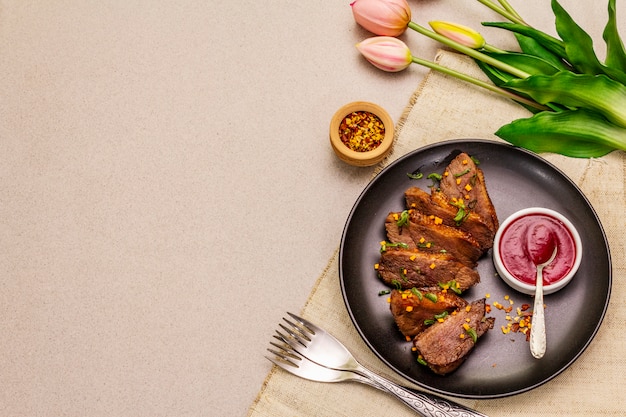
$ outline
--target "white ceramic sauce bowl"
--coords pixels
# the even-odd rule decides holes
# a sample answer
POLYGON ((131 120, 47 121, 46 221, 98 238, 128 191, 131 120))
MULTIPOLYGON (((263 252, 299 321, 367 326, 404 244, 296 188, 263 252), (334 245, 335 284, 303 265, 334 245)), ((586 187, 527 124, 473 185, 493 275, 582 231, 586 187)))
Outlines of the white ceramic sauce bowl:
POLYGON ((501 244, 504 234, 509 232, 509 226, 516 221, 523 217, 537 215, 541 215, 551 217, 559 221, 567 230, 570 234, 574 242, 575 253, 573 265, 567 274, 553 283, 548 285, 544 285, 544 294, 551 294, 565 287, 572 279, 576 273, 581 263, 583 246, 578 232, 571 222, 563 215, 553 210, 539 207, 532 207, 517 211, 508 217, 501 223, 499 228, 495 235, 493 249, 493 260, 495 268, 499 276, 511 287, 520 292, 531 295, 535 294, 535 286, 522 281, 507 270, 502 258, 508 256, 503 251, 501 244))

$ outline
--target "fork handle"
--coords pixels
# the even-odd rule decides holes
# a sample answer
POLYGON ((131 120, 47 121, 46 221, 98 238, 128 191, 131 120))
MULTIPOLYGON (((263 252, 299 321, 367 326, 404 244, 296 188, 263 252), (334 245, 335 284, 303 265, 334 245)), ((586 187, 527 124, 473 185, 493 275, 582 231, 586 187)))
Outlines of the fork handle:
POLYGON ((425 417, 487 417, 486 415, 470 409, 460 404, 429 393, 411 391, 384 378, 365 368, 360 366, 357 372, 372 381, 386 391, 394 396, 416 412, 425 417))

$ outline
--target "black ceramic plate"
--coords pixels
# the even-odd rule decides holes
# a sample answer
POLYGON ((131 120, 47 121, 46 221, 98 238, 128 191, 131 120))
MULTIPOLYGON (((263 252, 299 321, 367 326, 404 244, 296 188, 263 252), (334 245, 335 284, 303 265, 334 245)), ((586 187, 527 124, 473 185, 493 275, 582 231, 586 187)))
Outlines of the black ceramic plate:
MULTIPOLYGON (((534 154, 507 144, 483 140, 455 140, 421 148, 390 164, 365 188, 352 209, 343 233, 340 251, 340 278, 343 297, 352 320, 361 336, 376 355, 394 370, 416 384, 441 394, 467 398, 499 398, 528 391, 550 380, 563 371, 577 359, 591 342, 600 326, 608 305, 611 288, 611 264, 609 250, 604 232, 597 216, 584 194, 558 169, 534 154), (570 284, 557 293, 546 296, 547 352, 540 361, 530 355, 529 345, 522 333, 503 334, 500 327, 507 324, 504 312, 493 308, 489 315, 496 318, 495 327, 480 339, 466 361, 452 374, 440 377, 416 362, 416 355, 396 327, 385 296, 379 296, 379 291, 387 288, 376 275, 374 265, 379 259, 380 241, 385 239, 384 221, 389 212, 405 210, 404 191, 413 185, 427 190, 432 181, 425 177, 432 172, 440 173, 461 150, 478 159, 485 176, 487 187, 501 222, 516 210, 533 206, 550 208, 564 214, 579 231, 584 249, 581 267, 570 284), (412 180, 406 174, 420 171, 425 174, 424 179, 412 180)), ((517 292, 506 285, 496 274, 489 251, 479 262, 477 269, 481 276, 481 283, 463 294, 469 302, 489 294, 488 303, 505 302, 505 296, 510 295, 515 309, 525 303, 532 305, 532 297, 517 292)))

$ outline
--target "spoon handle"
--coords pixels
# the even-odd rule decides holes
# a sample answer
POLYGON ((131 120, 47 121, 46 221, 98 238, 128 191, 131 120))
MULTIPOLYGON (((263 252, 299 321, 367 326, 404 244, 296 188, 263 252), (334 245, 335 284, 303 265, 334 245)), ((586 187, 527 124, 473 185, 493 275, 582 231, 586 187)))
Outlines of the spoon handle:
POLYGON ((539 359, 544 356, 546 349, 546 333, 544 308, 542 267, 537 268, 536 289, 532 319, 530 339, 530 347, 531 353, 535 358, 539 359))

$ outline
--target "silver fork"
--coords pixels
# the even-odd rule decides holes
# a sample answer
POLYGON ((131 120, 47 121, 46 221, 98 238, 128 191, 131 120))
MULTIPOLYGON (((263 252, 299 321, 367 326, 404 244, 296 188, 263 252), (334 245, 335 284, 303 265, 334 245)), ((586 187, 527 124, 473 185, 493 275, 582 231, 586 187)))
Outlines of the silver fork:
POLYGON ((342 382, 353 381, 358 382, 383 390, 383 389, 372 381, 360 375, 353 372, 336 370, 322 366, 310 360, 291 349, 285 340, 278 336, 273 336, 283 343, 279 344, 272 342, 269 343, 277 349, 268 348, 267 350, 272 353, 275 357, 264 356, 276 365, 285 370, 304 379, 320 382, 342 382))
POLYGON ((285 333, 276 331, 281 340, 288 344, 292 350, 306 358, 324 367, 339 371, 348 371, 366 378, 397 398, 410 408, 425 416, 440 417, 447 416, 488 417, 483 414, 468 408, 460 404, 426 392, 413 392, 374 373, 360 364, 343 344, 326 331, 306 320, 291 313, 287 313, 293 320, 283 319, 288 325, 279 324, 285 333))
MULTIPOLYGON (((314 362, 291 349, 285 340, 278 336, 273 336, 284 343, 279 345, 273 342, 269 343, 279 349, 277 350, 269 348, 267 350, 276 356, 274 357, 265 356, 267 359, 286 371, 305 379, 320 382, 341 382, 354 381, 362 383, 388 393, 388 391, 381 385, 359 374, 349 371, 337 370, 325 367, 314 362)), ((415 410, 423 417, 440 416, 445 416, 450 415, 434 407, 430 409, 415 410)))

